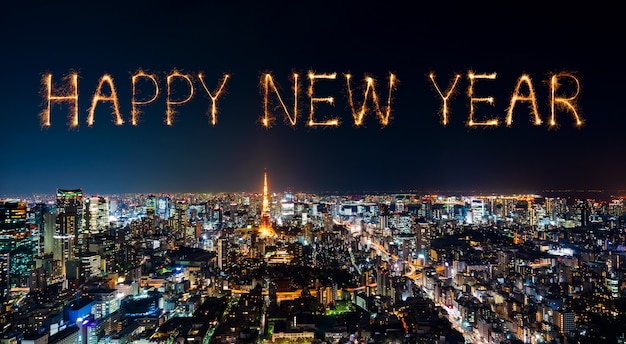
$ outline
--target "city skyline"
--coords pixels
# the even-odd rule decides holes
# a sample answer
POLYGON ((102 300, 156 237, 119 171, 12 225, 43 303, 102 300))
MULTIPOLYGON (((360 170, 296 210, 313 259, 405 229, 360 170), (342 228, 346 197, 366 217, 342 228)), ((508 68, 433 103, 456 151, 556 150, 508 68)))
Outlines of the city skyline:
MULTIPOLYGON (((96 6, 84 4, 7 5, 3 11, 1 37, 7 48, 5 69, 0 88, 4 105, 0 136, 8 154, 0 174, 0 195, 52 193, 58 188, 80 188, 92 194, 176 192, 234 192, 259 190, 258 174, 266 168, 271 176, 273 191, 291 190, 312 192, 421 191, 539 192, 553 189, 622 190, 621 129, 626 123, 618 104, 621 92, 618 44, 606 45, 597 36, 616 41, 622 36, 612 12, 599 24, 590 24, 589 15, 605 11, 528 4, 512 11, 502 7, 425 5, 418 11, 401 4, 382 6, 372 2, 334 4, 321 2, 313 6, 277 2, 242 6, 207 4, 182 7, 166 3, 96 6), (143 107, 138 127, 131 124, 131 76, 141 69, 157 75, 160 89, 165 90, 165 78, 174 71, 192 74, 196 95, 188 104, 177 106, 173 126, 165 125, 166 105, 165 92, 152 104, 143 107), (362 78, 373 76, 383 106, 388 74, 397 76, 389 125, 383 128, 372 110, 365 115, 363 128, 354 126, 344 79, 348 72, 355 78, 354 88, 362 92, 362 78), (79 74, 79 128, 67 128, 68 106, 53 105, 50 127, 42 128, 39 115, 45 108, 41 80, 47 72, 53 75, 55 87, 63 85, 62 77, 74 70, 79 74), (578 128, 570 112, 559 112, 556 129, 547 125, 550 113, 549 76, 561 72, 573 73, 580 81, 581 91, 577 103, 584 124, 578 128), (265 72, 272 75, 289 110, 293 107, 292 73, 300 73, 300 121, 290 127, 275 99, 271 99, 275 123, 270 129, 262 126, 264 111, 262 79, 265 72), (480 103, 480 119, 499 118, 496 128, 471 128, 466 125, 470 104, 467 93, 470 73, 497 73, 495 80, 483 80, 477 94, 494 95, 494 107, 480 103), (323 128, 305 126, 310 107, 307 73, 337 73, 336 80, 316 80, 316 94, 335 97, 335 106, 318 101, 315 112, 322 118, 340 118, 339 127, 323 128), (523 75, 531 76, 543 125, 535 126, 526 102, 517 104, 510 128, 503 123, 516 82, 523 75), (88 111, 100 77, 110 73, 117 90, 124 125, 115 126, 108 101, 97 103, 94 125, 87 125, 88 111), (461 75, 456 93, 450 100, 449 124, 441 124, 441 101, 428 74, 435 73, 442 88, 457 74, 461 75), (217 104, 217 123, 213 126, 207 113, 211 103, 196 75, 202 71, 207 88, 213 92, 226 72, 230 77, 217 104)), ((175 95, 185 96, 183 82, 175 95)), ((358 104, 364 94, 354 94, 358 104)))
POLYGON ((263 195, 129 195, 111 198, 89 197, 80 190, 59 189, 53 202, 0 201, 0 220, 3 235, 0 266, 10 273, 0 275, 0 317, 5 325, 3 336, 22 344, 47 340, 51 343, 105 342, 111 338, 122 342, 161 343, 194 334, 193 342, 225 343, 236 337, 242 343, 314 343, 319 341, 377 343, 395 338, 409 342, 438 338, 444 343, 550 343, 565 340, 578 343, 620 342, 624 332, 624 197, 607 202, 526 196, 447 197, 403 195, 355 196, 287 195, 279 202, 269 201, 270 180, 263 173, 263 195))

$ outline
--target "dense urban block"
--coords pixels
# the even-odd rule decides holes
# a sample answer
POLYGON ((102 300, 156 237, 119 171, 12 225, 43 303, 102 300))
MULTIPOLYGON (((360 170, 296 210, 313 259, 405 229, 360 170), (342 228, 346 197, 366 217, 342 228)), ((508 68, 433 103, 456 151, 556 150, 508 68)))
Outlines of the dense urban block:
POLYGON ((46 344, 295 343, 611 343, 623 342, 626 331, 626 236, 623 197, 605 199, 567 195, 450 195, 410 193, 326 194, 271 192, 266 172, 261 193, 90 195, 82 189, 57 189, 55 194, 0 200, 0 319, 3 343, 46 344))

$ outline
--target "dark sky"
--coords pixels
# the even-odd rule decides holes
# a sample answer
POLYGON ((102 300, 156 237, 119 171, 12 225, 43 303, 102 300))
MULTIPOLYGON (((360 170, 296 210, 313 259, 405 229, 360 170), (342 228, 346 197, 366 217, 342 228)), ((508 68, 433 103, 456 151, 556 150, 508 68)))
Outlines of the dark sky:
MULTIPOLYGON (((14 2, 0 6, 1 79, 0 84, 0 140, 4 155, 0 167, 0 196, 33 193, 53 193, 58 188, 82 188, 87 193, 260 191, 263 169, 267 167, 272 191, 318 191, 479 190, 485 192, 535 192, 547 189, 625 189, 624 131, 626 118, 622 102, 624 95, 624 31, 616 8, 564 3, 503 2, 499 7, 451 2, 429 5, 418 2, 371 1, 283 2, 183 1, 69 2, 14 2), (518 77, 527 73, 532 79, 543 125, 533 126, 526 101, 516 105, 512 127, 468 128, 469 100, 467 72, 498 74, 495 80, 478 80, 475 97, 494 96, 495 105, 477 104, 477 119, 498 118, 502 123, 518 77), (384 106, 387 77, 391 71, 399 80, 392 102, 392 120, 383 129, 372 112, 366 115, 364 128, 354 126, 347 98, 344 74, 352 73, 356 89, 367 74, 375 78, 384 106), (40 92, 42 75, 51 72, 56 86, 72 69, 79 73, 79 128, 67 128, 67 106, 53 105, 50 127, 42 129, 38 115, 46 105, 40 92), (273 128, 262 127, 263 103, 260 81, 264 72, 272 72, 290 109, 293 103, 290 76, 295 71, 301 75, 299 123, 291 128, 278 110, 273 128), (570 112, 558 112, 556 129, 546 126, 550 111, 549 76, 566 70, 579 78, 582 89, 576 101, 585 125, 576 128, 570 112), (131 126, 131 75, 139 69, 158 74, 161 97, 143 109, 140 126, 131 126), (178 108, 173 127, 165 125, 166 76, 175 69, 194 76, 195 97, 178 108), (335 128, 310 128, 305 125, 309 110, 307 71, 338 74, 337 80, 316 80, 315 96, 336 98, 334 106, 318 102, 315 114, 321 118, 339 117, 341 124, 335 128), (93 127, 87 125, 88 110, 100 77, 107 72, 113 77, 125 125, 115 126, 109 102, 98 103, 93 127), (450 104, 450 124, 442 126, 439 115, 441 101, 427 76, 432 71, 443 88, 455 73, 462 75, 450 104), (209 88, 213 90, 224 72, 232 75, 218 103, 218 125, 212 126, 206 113, 210 103, 195 75, 202 71, 209 88)), ((175 84, 173 96, 185 97, 185 84, 175 84)), ((574 88, 566 84, 562 90, 564 96, 574 88)), ((141 91, 150 94, 152 88, 145 86, 141 91)), ((360 103, 362 92, 354 97, 360 103)))

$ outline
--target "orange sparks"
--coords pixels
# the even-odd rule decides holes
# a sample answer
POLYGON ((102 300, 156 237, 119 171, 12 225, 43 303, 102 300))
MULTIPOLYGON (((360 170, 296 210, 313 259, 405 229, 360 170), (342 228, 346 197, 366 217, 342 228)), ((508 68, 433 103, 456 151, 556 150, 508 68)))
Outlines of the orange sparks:
POLYGON ((69 82, 70 86, 66 88, 62 88, 59 94, 53 96, 52 83, 52 74, 45 75, 42 79, 42 83, 46 88, 47 108, 40 113, 41 122, 43 127, 51 127, 51 108, 53 102, 60 103, 67 103, 71 106, 68 115, 68 127, 77 127, 79 122, 78 111, 78 73, 70 73, 63 78, 64 82, 69 82))
POLYGON ((556 120, 556 108, 560 107, 570 111, 576 120, 576 126, 580 127, 583 123, 582 119, 579 117, 575 100, 580 92, 580 82, 575 76, 569 73, 564 72, 553 75, 550 80, 551 96, 551 113, 550 126, 553 127, 557 125, 556 120), (560 87, 559 78, 567 78, 571 79, 576 87, 574 94, 570 97, 560 97, 556 95, 556 90, 560 87))
POLYGON ((450 84, 449 88, 445 92, 445 97, 444 95, 436 82, 434 73, 431 73, 429 76, 435 88, 442 99, 443 103, 441 109, 442 123, 445 127, 448 123, 448 116, 449 112, 448 101, 454 93, 455 88, 458 81, 461 77, 458 73, 450 84))
MULTIPOLYGON (((537 94, 530 75, 521 74, 516 83, 503 119, 477 114, 478 103, 487 103, 493 106, 495 101, 494 96, 476 97, 476 84, 479 79, 496 80, 497 73, 476 74, 468 70, 467 75, 469 82, 467 92, 469 100, 469 112, 466 124, 470 127, 498 126, 502 120, 508 128, 512 126, 515 107, 522 102, 527 103, 531 120, 536 127, 544 123, 539 112, 537 94)), ((390 124, 392 117, 392 97, 398 82, 395 74, 389 72, 388 89, 383 97, 379 97, 383 90, 376 90, 376 79, 366 75, 361 86, 353 88, 352 75, 345 73, 347 101, 355 127, 363 127, 368 112, 377 118, 383 128, 390 124)), ((43 74, 41 81, 41 96, 47 104, 39 114, 42 127, 51 127, 51 113, 53 105, 68 106, 68 126, 73 129, 79 126, 79 104, 78 73, 70 72, 64 76, 54 90, 52 74, 43 74)), ((546 82, 549 86, 550 117, 548 127, 557 127, 556 111, 569 112, 574 118, 576 127, 581 127, 583 123, 578 105, 581 84, 577 76, 571 72, 563 71, 551 75, 546 82)), ((282 108, 285 123, 293 127, 297 125, 299 113, 298 105, 300 93, 299 74, 291 74, 293 97, 293 107, 285 102, 279 86, 269 72, 262 76, 260 85, 263 96, 263 114, 260 120, 263 126, 269 128, 277 117, 272 112, 282 108), (270 105, 271 92, 276 96, 270 105)), ((163 88, 155 74, 147 73, 139 69, 131 77, 131 125, 138 126, 143 106, 155 103, 161 94, 163 88), (149 87, 147 92, 141 92, 145 83, 149 87)), ((177 107, 191 101, 195 94, 195 75, 182 73, 175 69, 166 76, 167 94, 166 98, 165 123, 169 126, 173 125, 177 107), (185 94, 185 87, 190 88, 185 94)), ((337 79, 337 73, 316 73, 310 70, 308 74, 309 83, 307 93, 309 104, 308 118, 305 125, 311 127, 337 127, 341 120, 336 116, 316 114, 318 104, 322 102, 334 107, 336 99, 332 96, 320 97, 315 94, 315 86, 319 79, 333 81, 337 79)), ((101 102, 110 102, 115 125, 124 125, 124 120, 120 111, 118 95, 113 78, 108 74, 102 74, 92 97, 87 119, 88 126, 94 126, 96 106, 101 102)), ((428 76, 441 101, 440 116, 443 127, 449 124, 453 99, 457 92, 461 74, 452 75, 445 90, 438 83, 434 72, 428 76)), ((211 102, 206 112, 211 125, 217 125, 218 101, 223 98, 231 75, 224 73, 214 89, 208 89, 204 73, 197 73, 199 81, 211 102)))
POLYGON ((516 86, 510 101, 510 105, 507 112, 506 120, 506 125, 510 127, 512 124, 513 111, 515 106, 518 101, 531 101, 531 110, 534 116, 534 125, 541 125, 542 121, 538 112, 537 101, 534 89, 532 85, 530 77, 525 74, 519 78, 516 86), (522 84, 526 84, 528 89, 528 95, 526 96, 520 95, 520 89, 522 84))
POLYGON ((327 120, 323 122, 316 122, 314 119, 315 104, 319 102, 326 102, 332 105, 334 104, 334 97, 314 97, 314 81, 317 79, 330 79, 332 80, 336 79, 336 73, 324 74, 314 74, 313 72, 309 72, 308 76, 310 81, 308 92, 310 99, 310 109, 308 126, 337 126, 339 123, 338 119, 333 119, 327 120))
POLYGON ((376 113, 382 126, 385 127, 389 122, 391 114, 391 104, 392 92, 394 88, 396 79, 394 74, 390 73, 389 82, 389 91, 387 100, 387 104, 384 114, 381 109, 378 97, 375 88, 375 80, 370 77, 365 77, 366 86, 360 110, 357 112, 354 105, 353 99, 353 95, 350 83, 351 77, 350 73, 345 75, 347 84, 348 99, 354 121, 355 126, 361 126, 363 123, 363 119, 368 110, 367 105, 368 95, 374 104, 376 113))
POLYGON ((131 115, 131 121, 133 126, 136 126, 138 123, 138 117, 141 113, 137 106, 141 106, 149 104, 153 102, 158 98, 159 92, 159 87, 156 78, 154 74, 147 74, 140 70, 133 75, 131 79, 132 85, 132 91, 131 108, 132 106, 131 115), (153 97, 147 100, 141 101, 136 100, 137 92, 136 85, 139 78, 145 78, 151 81, 154 86, 154 93, 153 97))
POLYGON ((116 118, 115 125, 122 125, 124 122, 120 114, 118 97, 115 88, 112 77, 108 74, 104 74, 100 79, 100 80, 93 97, 87 120, 87 122, 90 127, 93 125, 94 121, 95 110, 98 102, 112 102, 111 107, 116 118), (105 83, 107 83, 109 87, 111 93, 108 97, 102 94, 102 88, 105 83))
POLYGON ((182 74, 174 69, 167 77, 167 89, 166 112, 166 124, 170 127, 173 123, 173 118, 176 113, 173 107, 175 106, 184 104, 190 101, 193 97, 194 93, 194 89, 192 81, 190 75, 186 74, 182 74), (190 89, 188 97, 182 100, 172 100, 172 81, 177 78, 180 78, 185 80, 188 84, 190 89))
POLYGON ((298 74, 294 73, 293 78, 294 85, 293 87, 294 97, 293 116, 290 114, 288 109, 279 92, 271 74, 266 73, 264 79, 263 85, 264 91, 264 116, 261 121, 264 127, 270 127, 271 123, 274 119, 270 114, 269 107, 269 98, 270 88, 275 93, 280 104, 290 125, 295 126, 297 121, 297 115, 298 87, 298 74))
POLYGON ((496 73, 488 74, 475 74, 470 72, 468 75, 470 81, 470 85, 468 89, 468 95, 470 99, 470 111, 469 115, 468 126, 498 126, 498 119, 493 119, 482 122, 474 122, 475 107, 474 103, 479 102, 486 102, 493 105, 494 101, 494 97, 489 97, 477 98, 473 97, 473 90, 476 79, 496 79, 496 73))
POLYGON ((208 95, 212 102, 211 107, 210 113, 211 119, 211 124, 215 126, 217 122, 217 100, 222 92, 229 77, 231 77, 227 74, 224 74, 220 85, 217 90, 213 92, 216 95, 213 95, 206 85, 203 78, 203 74, 199 72, 198 77, 204 89, 208 95))

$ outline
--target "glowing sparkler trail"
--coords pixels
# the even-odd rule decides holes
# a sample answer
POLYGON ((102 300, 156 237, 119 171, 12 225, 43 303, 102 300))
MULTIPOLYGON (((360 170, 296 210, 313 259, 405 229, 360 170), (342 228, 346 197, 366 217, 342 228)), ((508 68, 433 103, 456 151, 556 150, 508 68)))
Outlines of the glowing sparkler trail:
POLYGON ((552 76, 550 81, 551 87, 551 113, 550 126, 555 126, 557 125, 555 117, 556 115, 556 106, 561 107, 565 109, 569 109, 574 117, 576 121, 576 126, 581 126, 583 122, 578 114, 576 105, 575 100, 578 95, 580 91, 580 83, 578 79, 573 75, 568 73, 560 73, 552 76), (569 78, 573 80, 576 86, 576 90, 574 94, 570 97, 566 98, 556 96, 556 92, 560 85, 558 81, 559 77, 564 77, 569 78))
POLYGON ((492 97, 477 98, 473 97, 473 92, 474 84, 476 79, 496 79, 496 73, 488 74, 475 74, 471 72, 468 75, 470 81, 470 85, 468 89, 468 95, 470 99, 470 111, 468 123, 467 122, 468 126, 475 126, 479 125, 484 126, 498 126, 498 120, 494 119, 488 120, 484 122, 474 122, 475 107, 473 103, 480 102, 486 102, 493 105, 495 99, 492 97))
MULTIPOLYGON (((375 79, 366 75, 363 86, 357 89, 363 90, 362 99, 355 100, 351 74, 345 74, 349 107, 356 127, 364 126, 364 119, 369 110, 377 117, 382 127, 388 126, 392 116, 392 96, 397 84, 396 74, 389 73, 387 101, 386 105, 381 104, 375 79)), ((79 126, 78 106, 79 102, 78 73, 70 72, 62 77, 64 85, 53 90, 52 74, 43 74, 41 81, 41 94, 47 102, 47 106, 39 114, 42 128, 51 126, 51 111, 53 104, 69 105, 68 124, 70 128, 79 126)), ((550 127, 557 126, 556 111, 570 112, 574 118, 576 126, 582 126, 584 121, 579 114, 580 110, 577 103, 581 85, 576 75, 570 72, 564 71, 550 75, 550 127), (570 91, 562 88, 574 88, 570 91)), ((278 86, 269 72, 261 80, 261 86, 263 91, 264 111, 261 121, 263 126, 270 127, 275 118, 270 109, 270 93, 274 93, 278 101, 274 108, 282 107, 287 125, 296 126, 298 118, 299 74, 293 73, 290 79, 293 83, 293 109, 291 113, 281 95, 278 86)), ((141 107, 156 102, 161 92, 156 75, 147 73, 139 69, 131 77, 132 94, 131 99, 131 122, 133 126, 138 125, 141 107), (143 82, 153 83, 154 94, 143 94, 140 89, 143 82)), ((187 103, 195 96, 194 82, 191 74, 183 74, 175 69, 167 75, 166 125, 172 126, 177 106, 187 103), (187 95, 180 93, 173 94, 174 83, 188 83, 189 90, 187 95)), ((504 120, 507 127, 512 127, 514 107, 521 102, 527 102, 534 125, 538 126, 543 123, 538 110, 536 93, 530 75, 522 74, 518 79, 509 103, 504 120)), ((94 93, 88 113, 87 124, 93 126, 96 108, 99 102, 110 102, 116 125, 123 125, 124 121, 119 108, 119 99, 113 79, 110 74, 102 74, 94 93), (102 89, 108 85, 109 91, 102 89)), ((310 83, 308 87, 309 111, 307 126, 338 126, 340 122, 338 117, 318 122, 315 117, 317 103, 324 102, 334 107, 335 97, 319 97, 315 96, 314 87, 317 79, 336 80, 337 73, 317 74, 310 70, 308 76, 310 83)), ((481 126, 499 126, 499 119, 493 118, 482 121, 476 121, 476 103, 484 102, 494 105, 494 96, 475 97, 475 86, 478 79, 496 80, 496 73, 476 74, 468 70, 469 83, 467 92, 470 104, 470 109, 467 123, 468 127, 481 126)), ((441 123, 445 126, 449 123, 450 101, 455 96, 461 75, 457 74, 450 79, 447 89, 443 90, 437 82, 435 74, 430 72, 429 77, 442 102, 441 112, 441 123)), ((212 125, 217 125, 218 101, 225 92, 230 75, 225 73, 214 89, 210 90, 205 82, 203 72, 197 74, 201 84, 211 101, 211 106, 207 111, 212 125)))
POLYGON ((141 113, 137 106, 141 106, 149 104, 153 102, 158 98, 159 92, 159 87, 156 78, 154 74, 148 74, 140 70, 133 75, 131 79, 132 83, 132 91, 131 108, 132 106, 131 115, 131 122, 134 127, 138 124, 138 117, 141 113), (146 78, 150 80, 153 84, 155 89, 153 97, 149 100, 141 101, 136 100, 137 91, 136 86, 137 80, 140 78, 146 78))
POLYGON ((51 126, 51 110, 52 102, 66 103, 70 103, 70 109, 68 115, 69 120, 68 125, 71 127, 77 127, 79 119, 78 114, 78 73, 70 73, 62 79, 67 82, 69 81, 71 85, 70 90, 67 88, 62 88, 60 94, 56 95, 52 95, 52 74, 48 74, 42 77, 42 84, 46 86, 47 103, 47 107, 40 115, 42 126, 47 127, 51 126))
POLYGON ((275 119, 270 116, 269 105, 269 98, 270 88, 275 93, 277 97, 279 102, 283 109, 287 119, 292 126, 295 126, 297 119, 297 111, 298 89, 299 89, 298 82, 298 74, 294 73, 293 76, 294 85, 293 89, 294 93, 294 99, 293 118, 290 114, 289 111, 280 94, 275 84, 272 75, 266 72, 263 85, 264 87, 264 116, 261 121, 264 127, 271 127, 271 122, 275 119))
POLYGON ((449 87, 446 91, 445 97, 441 91, 435 80, 435 76, 432 72, 429 76, 433 84, 443 101, 441 112, 442 112, 442 123, 445 127, 448 123, 448 116, 449 112, 448 107, 448 100, 454 93, 455 88, 458 81, 461 77, 461 75, 457 74, 449 87))
POLYGON ((310 99, 310 109, 308 126, 337 126, 339 123, 338 119, 331 119, 324 122, 315 122, 314 117, 315 103, 320 102, 326 102, 330 104, 334 104, 334 97, 325 97, 321 98, 317 97, 313 97, 314 93, 313 87, 315 79, 336 79, 336 73, 326 74, 314 74, 313 72, 309 72, 308 76, 310 81, 308 92, 310 99))
POLYGON ((90 127, 93 125, 94 119, 95 110, 98 102, 102 102, 107 101, 112 102, 111 108, 116 117, 116 125, 122 125, 124 122, 121 116, 119 108, 119 103, 113 80, 111 76, 106 74, 101 77, 98 85, 92 99, 92 104, 89 110, 89 114, 87 120, 87 122, 90 127), (105 82, 107 83, 110 89, 111 94, 108 96, 104 96, 102 93, 102 88, 105 82))
POLYGON ((394 74, 390 73, 389 82, 389 92, 387 100, 387 104, 384 115, 380 107, 378 96, 375 89, 375 80, 370 77, 366 77, 366 88, 364 92, 363 101, 361 105, 361 109, 357 112, 354 105, 353 99, 353 95, 350 83, 351 77, 350 73, 345 75, 347 84, 348 97, 350 108, 351 108, 355 126, 361 126, 363 122, 363 118, 367 111, 367 100, 369 95, 371 97, 375 107, 375 111, 379 118, 380 123, 384 127, 388 125, 391 113, 391 104, 392 92, 394 88, 396 79, 394 74))
POLYGON ((200 80, 202 85, 210 98, 212 102, 211 111, 210 110, 211 118, 211 124, 216 126, 217 120, 217 105, 216 107, 217 100, 222 92, 227 81, 230 76, 228 74, 224 74, 222 79, 221 84, 217 90, 218 91, 214 91, 215 95, 212 94, 207 87, 203 79, 203 74, 199 72, 198 77, 200 80))
POLYGON ((186 103, 192 99, 194 94, 194 89, 192 81, 190 75, 186 74, 182 74, 174 69, 167 77, 167 89, 166 112, 166 124, 170 127, 173 123, 173 117, 176 113, 172 106, 181 105, 186 103), (172 82, 175 78, 181 78, 187 81, 189 85, 190 91, 188 97, 182 100, 171 100, 172 92, 171 86, 172 82))
POLYGON ((519 78, 511 99, 506 118, 506 125, 510 127, 512 123, 513 111, 515 106, 518 101, 531 101, 531 110, 534 115, 534 124, 538 126, 542 124, 542 121, 539 115, 537 105, 536 95, 529 76, 524 74, 519 78), (520 89, 523 83, 527 84, 528 90, 528 95, 524 96, 520 95, 520 89))

